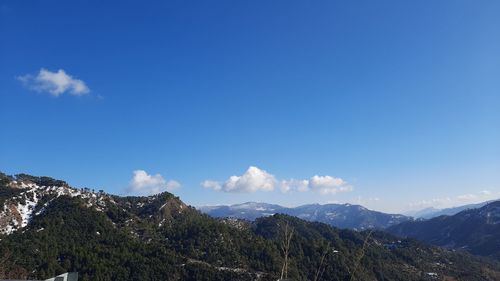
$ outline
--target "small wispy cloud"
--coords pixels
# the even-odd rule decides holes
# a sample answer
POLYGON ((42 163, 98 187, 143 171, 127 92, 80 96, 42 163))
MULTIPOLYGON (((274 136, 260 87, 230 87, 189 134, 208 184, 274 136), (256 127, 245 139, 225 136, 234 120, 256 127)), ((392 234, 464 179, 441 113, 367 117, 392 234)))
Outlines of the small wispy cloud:
POLYGON ((133 170, 133 176, 128 187, 126 191, 130 194, 145 195, 150 195, 160 193, 166 191, 171 191, 176 189, 180 187, 180 183, 174 180, 165 180, 162 175, 158 174, 152 175, 143 170, 133 170))
POLYGON ((62 68, 55 72, 42 68, 37 75, 27 74, 22 76, 18 76, 17 80, 21 81, 28 89, 42 93, 48 93, 56 97, 67 93, 71 95, 78 96, 88 94, 90 90, 84 81, 77 79, 66 73, 62 68))
POLYGON ((324 176, 315 175, 309 179, 300 180, 294 179, 284 180, 278 181, 275 176, 266 171, 254 166, 250 166, 246 172, 240 176, 230 176, 225 182, 210 180, 206 180, 201 183, 202 187, 218 191, 250 193, 260 191, 272 191, 279 187, 279 189, 282 193, 295 192, 316 192, 322 194, 334 194, 340 192, 352 191, 352 187, 347 182, 340 178, 333 177, 328 175, 324 176))
POLYGON ((421 208, 431 207, 438 208, 446 208, 453 207, 461 205, 473 204, 491 200, 495 200, 500 199, 500 192, 495 192, 488 190, 482 190, 482 191, 454 196, 438 198, 434 198, 410 203, 409 207, 414 209, 421 208))

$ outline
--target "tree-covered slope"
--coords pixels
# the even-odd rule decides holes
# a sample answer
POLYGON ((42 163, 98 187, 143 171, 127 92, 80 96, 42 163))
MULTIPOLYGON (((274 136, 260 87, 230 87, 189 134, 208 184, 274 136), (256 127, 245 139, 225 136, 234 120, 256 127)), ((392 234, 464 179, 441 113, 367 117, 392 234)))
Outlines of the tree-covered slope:
POLYGON ((448 280, 497 280, 500 276, 496 270, 490 271, 497 266, 485 260, 480 260, 469 255, 435 247, 431 247, 412 239, 401 240, 384 232, 372 231, 356 232, 348 230, 341 230, 333 228, 325 224, 308 222, 292 217, 278 215, 272 217, 264 218, 257 221, 255 227, 255 233, 274 241, 280 235, 283 225, 289 224, 295 233, 291 249, 291 267, 293 280, 313 280, 319 269, 322 274, 323 280, 434 280, 434 273, 439 279, 448 278, 448 280), (325 260, 321 264, 321 258, 326 250, 325 260))
MULTIPOLYGON (((483 260, 464 254, 425 245, 413 240, 401 240, 380 232, 359 232, 337 229, 322 223, 314 223, 284 215, 276 215, 251 222, 211 218, 186 205, 172 194, 164 193, 148 197, 122 197, 85 191, 79 194, 67 190, 58 195, 53 194, 44 186, 34 187, 25 182, 26 187, 9 198, 5 198, 4 206, 25 206, 16 202, 25 199, 27 190, 35 192, 41 206, 34 206, 28 223, 0 236, 0 278, 23 278, 42 279, 67 271, 78 271, 82 280, 276 280, 280 275, 284 258, 282 246, 284 230, 289 228, 293 233, 289 250, 288 278, 295 280, 433 280, 447 278, 451 280, 500 280, 500 266, 491 261, 483 260)), ((9 182, 3 188, 20 188, 9 182)))
MULTIPOLYGON (((28 227, 2 238, 0 245, 0 254, 4 257, 8 257, 7 263, 3 265, 5 273, 15 269, 19 276, 4 276, 20 278, 47 278, 63 272, 72 271, 80 272, 81 280, 235 280, 250 280, 254 276, 251 273, 220 269, 217 265, 235 265, 232 259, 234 255, 225 255, 238 250, 227 246, 223 248, 218 245, 212 246, 200 234, 192 237, 181 228, 176 232, 169 231, 163 226, 150 222, 142 222, 137 226, 119 226, 109 218, 107 213, 86 207, 84 199, 62 196, 53 201, 46 209, 42 215, 35 216, 28 227), (177 246, 191 241, 196 248, 187 248, 187 250, 177 246), (161 236, 163 232, 173 234, 169 237, 161 236), (220 261, 220 256, 211 253, 218 253, 224 255, 220 261), (204 275, 204 279, 195 277, 204 275), (214 250, 214 252, 208 252, 203 250, 214 250)), ((134 214, 123 214, 125 221, 133 219, 134 214)), ((197 227, 204 229, 211 224, 198 223, 197 227)), ((225 230, 218 230, 219 235, 225 230)))

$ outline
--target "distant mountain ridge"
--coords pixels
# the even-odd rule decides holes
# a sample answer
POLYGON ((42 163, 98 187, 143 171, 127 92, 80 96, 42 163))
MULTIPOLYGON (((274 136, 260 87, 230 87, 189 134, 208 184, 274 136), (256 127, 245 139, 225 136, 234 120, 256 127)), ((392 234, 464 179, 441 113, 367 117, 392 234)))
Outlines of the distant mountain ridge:
POLYGON ((480 203, 470 204, 459 206, 441 209, 436 208, 432 207, 416 211, 408 212, 404 215, 412 216, 416 219, 429 219, 444 215, 451 216, 456 214, 462 211, 470 209, 475 209, 480 208, 496 200, 491 200, 483 202, 480 203))
POLYGON ((388 214, 371 210, 359 205, 345 204, 327 204, 323 205, 317 204, 311 204, 290 208, 274 204, 251 202, 241 204, 237 204, 228 206, 207 206, 197 208, 201 211, 213 217, 222 218, 227 217, 243 219, 252 221, 260 217, 270 216, 274 214, 284 214, 294 216, 309 221, 322 222, 337 227, 357 230, 372 229, 382 229, 413 219, 410 217, 398 214, 388 214))
POLYGON ((438 246, 460 249, 464 249, 474 254, 493 257, 500 258, 500 201, 495 201, 475 209, 468 209, 451 216, 444 215, 427 220, 417 221, 408 221, 388 228, 387 231, 398 236, 415 238, 438 246))

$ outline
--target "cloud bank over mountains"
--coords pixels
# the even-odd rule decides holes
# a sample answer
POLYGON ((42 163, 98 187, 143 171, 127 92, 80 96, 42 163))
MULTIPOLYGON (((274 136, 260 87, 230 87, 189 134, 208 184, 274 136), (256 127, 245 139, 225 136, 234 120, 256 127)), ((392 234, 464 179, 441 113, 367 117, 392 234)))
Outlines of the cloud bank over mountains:
POLYGON ((352 186, 342 179, 336 177, 325 175, 326 176, 315 175, 309 179, 297 180, 298 179, 278 180, 273 174, 254 166, 250 166, 244 174, 240 176, 233 175, 223 182, 214 180, 206 180, 201 183, 202 187, 219 191, 229 192, 250 193, 261 191, 272 191, 278 188, 282 193, 295 192, 316 192, 322 194, 334 194, 340 192, 352 191, 352 186))

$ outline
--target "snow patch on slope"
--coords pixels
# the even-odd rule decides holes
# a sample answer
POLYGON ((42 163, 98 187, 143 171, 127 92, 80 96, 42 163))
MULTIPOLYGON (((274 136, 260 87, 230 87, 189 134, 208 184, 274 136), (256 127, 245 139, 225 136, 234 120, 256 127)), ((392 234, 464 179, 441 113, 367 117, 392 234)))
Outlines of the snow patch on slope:
MULTIPOLYGON (((53 200, 58 197, 65 195, 73 197, 78 196, 84 198, 97 198, 96 194, 88 192, 83 193, 79 190, 66 186, 40 186, 30 182, 23 182, 11 181, 10 187, 25 190, 18 195, 6 200, 0 214, 0 234, 6 234, 8 235, 18 230, 27 226, 34 216, 40 215, 50 203, 53 200), (41 200, 45 196, 53 197, 43 204, 43 205, 36 213, 35 211, 41 200)), ((93 205, 91 202, 89 208, 93 205)))

